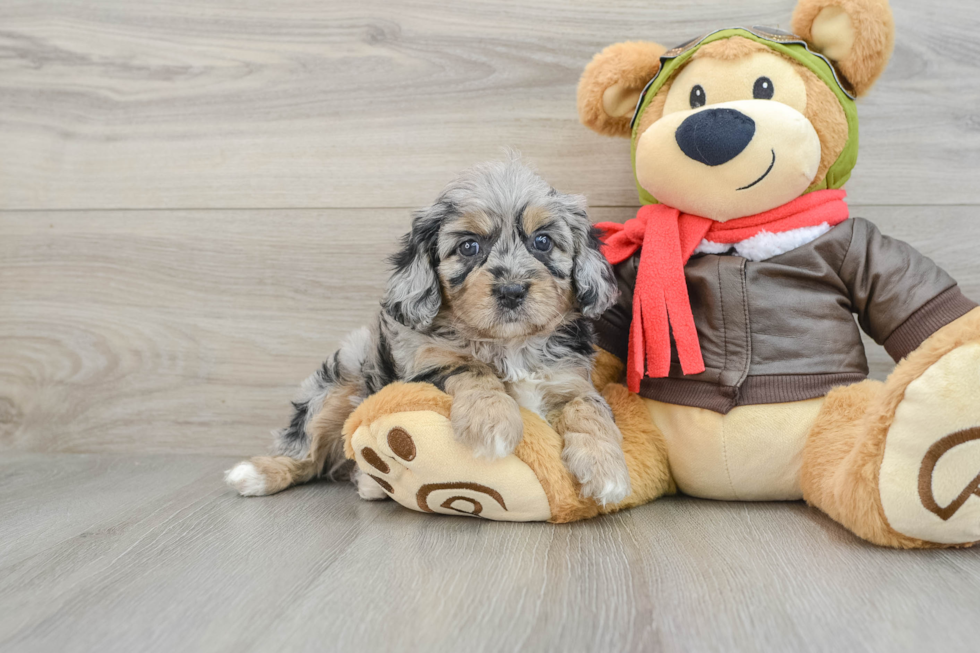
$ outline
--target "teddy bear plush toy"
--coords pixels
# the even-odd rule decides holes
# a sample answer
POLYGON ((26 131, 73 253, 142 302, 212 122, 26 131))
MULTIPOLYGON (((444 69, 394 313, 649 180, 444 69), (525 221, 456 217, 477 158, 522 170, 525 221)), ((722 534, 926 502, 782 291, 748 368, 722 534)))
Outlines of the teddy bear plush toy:
POLYGON ((634 175, 642 207, 626 224, 603 224, 605 253, 616 269, 622 299, 596 323, 600 348, 592 375, 621 426, 633 492, 618 506, 602 506, 579 496, 578 486, 561 463, 561 439, 540 417, 525 411, 525 438, 512 456, 492 461, 477 459, 451 436, 448 396, 427 385, 394 384, 363 403, 345 425, 346 452, 398 502, 415 510, 507 520, 571 521, 644 503, 672 491, 719 500, 805 500, 861 537, 878 545, 906 548, 970 545, 980 539, 980 311, 941 268, 906 244, 881 234, 872 223, 849 215, 842 188, 857 158, 858 124, 854 98, 865 94, 886 66, 893 46, 893 21, 886 0, 801 0, 791 21, 795 35, 762 28, 721 29, 669 50, 650 42, 621 42, 605 49, 585 68, 577 96, 582 123, 603 135, 630 137, 634 175), (870 381, 858 324, 899 362, 886 382, 870 381))

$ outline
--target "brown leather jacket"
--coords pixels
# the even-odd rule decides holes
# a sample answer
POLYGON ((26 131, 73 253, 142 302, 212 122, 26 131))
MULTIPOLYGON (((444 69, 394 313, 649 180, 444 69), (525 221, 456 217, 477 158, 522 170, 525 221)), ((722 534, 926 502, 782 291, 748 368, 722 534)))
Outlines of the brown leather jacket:
MULTIPOLYGON (((640 395, 668 403, 700 407, 724 414, 739 405, 788 402, 823 396, 833 387, 866 379, 869 369, 857 323, 897 361, 940 328, 977 306, 963 295, 952 278, 929 259, 904 242, 884 236, 867 219, 849 219, 808 244, 764 261, 751 261, 735 255, 695 255, 685 267, 688 290, 706 369, 698 375, 683 376, 674 350, 669 378, 642 380, 640 395)), ((597 321, 599 346, 625 360, 632 312, 633 289, 639 253, 615 267, 621 292, 620 301, 597 321)))

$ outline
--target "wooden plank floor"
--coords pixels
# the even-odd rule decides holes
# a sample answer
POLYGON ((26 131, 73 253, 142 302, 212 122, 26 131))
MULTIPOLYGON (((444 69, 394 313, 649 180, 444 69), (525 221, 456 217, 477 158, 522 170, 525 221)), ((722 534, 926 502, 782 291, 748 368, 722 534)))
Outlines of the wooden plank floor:
POLYGON ((316 484, 267 498, 243 499, 223 487, 219 474, 232 460, 194 456, 59 455, 13 454, 0 462, 0 652, 262 651, 712 651, 976 651, 980 602, 980 550, 903 552, 868 547, 824 517, 798 503, 736 504, 673 497, 621 514, 572 525, 494 523, 470 518, 419 515, 390 502, 362 502, 349 485, 316 484))

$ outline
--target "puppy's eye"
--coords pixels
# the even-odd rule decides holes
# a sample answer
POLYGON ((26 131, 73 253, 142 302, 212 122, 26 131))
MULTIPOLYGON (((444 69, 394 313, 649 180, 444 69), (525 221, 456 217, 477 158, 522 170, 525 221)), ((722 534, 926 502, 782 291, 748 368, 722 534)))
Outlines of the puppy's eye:
POLYGON ((706 103, 706 95, 702 85, 695 85, 690 92, 690 105, 692 109, 698 108, 704 106, 706 103))
POLYGON ((471 239, 463 242, 459 245, 458 250, 459 254, 464 257, 471 257, 477 255, 480 250, 480 244, 475 240, 471 239))
POLYGON ((533 244, 534 248, 539 251, 544 252, 550 251, 553 246, 553 241, 549 236, 542 234, 534 237, 533 244))
POLYGON ((774 94, 774 86, 772 80, 764 76, 757 79, 754 84, 753 93, 753 98, 768 100, 772 98, 774 94))

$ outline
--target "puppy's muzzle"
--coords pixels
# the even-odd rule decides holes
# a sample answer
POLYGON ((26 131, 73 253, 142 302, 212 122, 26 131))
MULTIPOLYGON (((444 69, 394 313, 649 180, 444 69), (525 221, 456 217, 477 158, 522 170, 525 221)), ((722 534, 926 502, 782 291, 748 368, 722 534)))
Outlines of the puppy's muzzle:
POLYGON ((509 283, 494 287, 493 293, 501 307, 508 309, 515 309, 521 306, 525 301, 528 291, 528 285, 521 283, 509 283))

